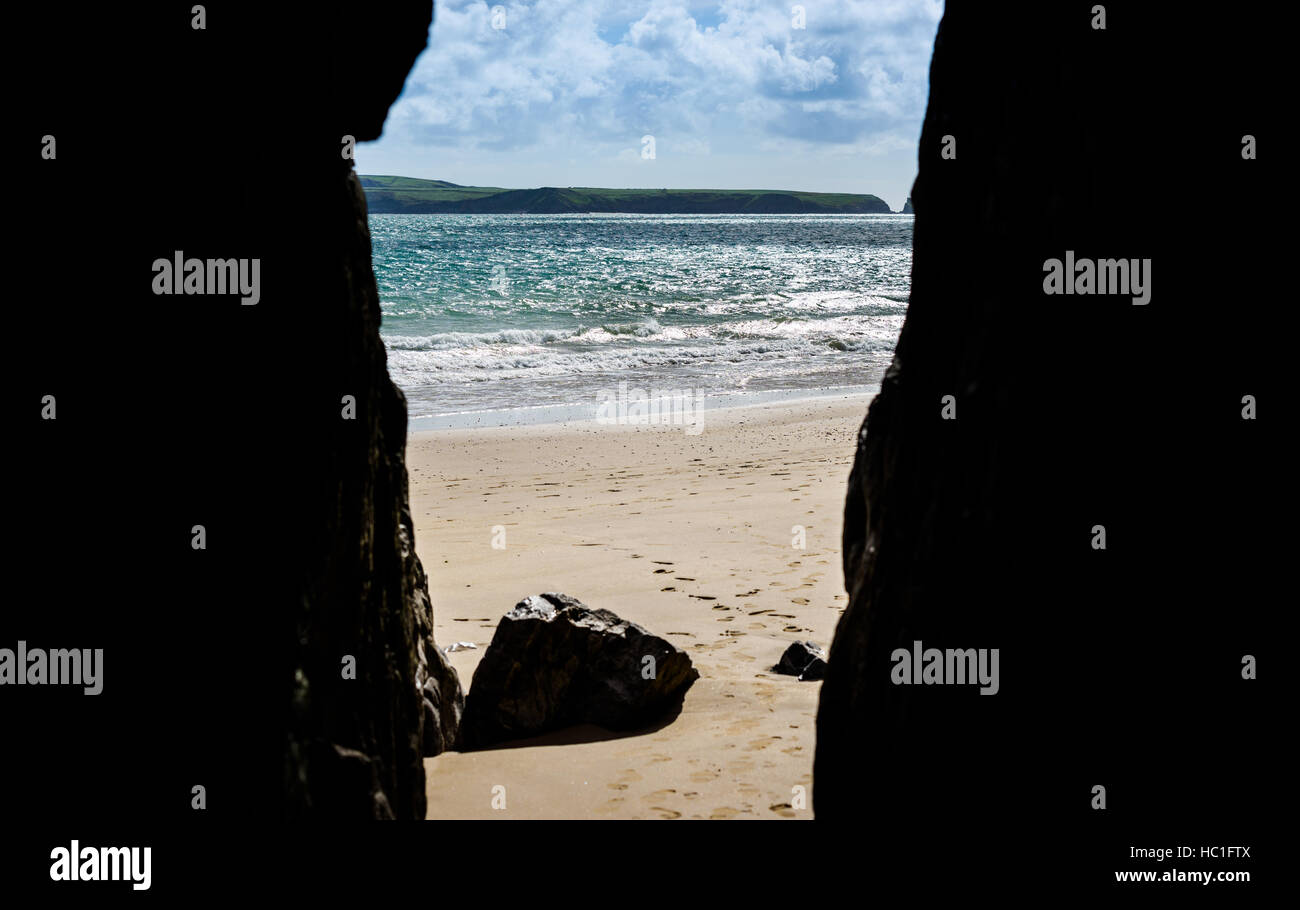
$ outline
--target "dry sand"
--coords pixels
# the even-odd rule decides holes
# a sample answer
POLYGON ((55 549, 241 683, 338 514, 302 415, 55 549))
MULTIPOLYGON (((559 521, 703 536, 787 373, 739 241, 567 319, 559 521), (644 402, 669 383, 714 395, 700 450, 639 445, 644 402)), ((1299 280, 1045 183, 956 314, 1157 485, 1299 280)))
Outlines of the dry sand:
POLYGON ((870 397, 857 395, 705 411, 699 435, 669 426, 608 426, 590 423, 412 433, 407 452, 418 551, 428 572, 440 646, 467 640, 479 648, 449 654, 466 690, 500 616, 526 595, 557 590, 636 622, 687 651, 700 673, 677 717, 658 729, 620 736, 590 726, 513 743, 510 747, 427 758, 429 818, 810 818, 816 707, 821 684, 769 672, 789 642, 807 638, 827 647, 845 602, 840 557, 842 510, 855 439, 870 397), (494 525, 505 527, 505 549, 492 548, 494 525), (806 528, 806 549, 794 547, 795 525, 806 528), (505 809, 492 808, 496 786, 504 787, 505 809), (801 786, 807 807, 796 807, 801 786))

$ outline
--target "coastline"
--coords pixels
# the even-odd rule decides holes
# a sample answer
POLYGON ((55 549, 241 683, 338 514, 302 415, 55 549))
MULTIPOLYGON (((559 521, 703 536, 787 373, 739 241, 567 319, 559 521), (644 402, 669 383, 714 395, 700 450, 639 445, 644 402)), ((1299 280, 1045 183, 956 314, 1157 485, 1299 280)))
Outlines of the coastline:
MULTIPOLYGON (((560 427, 586 423, 596 424, 599 404, 595 399, 585 404, 547 405, 464 411, 445 414, 408 417, 409 434, 461 429, 484 429, 505 427, 546 426, 560 427)), ((701 395, 696 398, 702 411, 709 412, 749 408, 772 404, 795 404, 821 400, 864 399, 868 402, 879 390, 879 383, 818 388, 785 389, 722 393, 701 395)))
POLYGON ((500 616, 526 595, 558 590, 638 623, 687 651, 702 676, 687 694, 680 714, 664 726, 628 736, 580 727, 503 748, 470 753, 449 752, 426 760, 429 818, 810 818, 815 713, 821 684, 769 672, 790 641, 811 640, 827 648, 845 602, 839 554, 844 492, 857 434, 873 393, 860 392, 710 409, 696 436, 678 426, 610 425, 587 421, 413 431, 406 448, 417 549, 428 573, 439 646, 465 640, 478 647, 449 653, 466 691, 500 616), (497 783, 507 788, 506 809, 492 809, 492 790, 497 783), (802 527, 807 546, 797 549, 795 527, 802 527), (794 807, 803 786, 809 808, 794 807))

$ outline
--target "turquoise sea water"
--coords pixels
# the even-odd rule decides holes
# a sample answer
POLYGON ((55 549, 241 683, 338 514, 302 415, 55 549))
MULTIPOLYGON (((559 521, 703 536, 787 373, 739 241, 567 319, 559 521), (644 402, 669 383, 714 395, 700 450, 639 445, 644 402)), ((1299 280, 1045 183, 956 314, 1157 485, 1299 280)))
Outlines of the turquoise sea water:
POLYGON ((521 408, 551 411, 594 406, 598 395, 623 383, 649 390, 685 390, 723 403, 747 396, 784 397, 877 383, 888 364, 905 312, 910 280, 913 217, 888 215, 786 216, 706 215, 371 215, 369 221, 391 376, 406 393, 413 418, 521 408))

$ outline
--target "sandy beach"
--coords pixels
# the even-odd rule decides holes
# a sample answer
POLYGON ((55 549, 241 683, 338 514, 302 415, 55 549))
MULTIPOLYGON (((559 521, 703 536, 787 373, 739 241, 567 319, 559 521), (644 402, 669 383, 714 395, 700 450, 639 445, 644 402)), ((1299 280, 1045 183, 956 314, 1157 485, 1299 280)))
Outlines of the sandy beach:
POLYGON ((412 433, 407 452, 418 551, 428 572, 440 647, 460 641, 478 646, 449 654, 466 690, 501 615, 528 594, 562 591, 642 625, 687 651, 702 676, 688 692, 679 715, 660 728, 620 736, 593 727, 577 728, 487 751, 451 752, 426 760, 429 818, 810 818, 815 715, 820 685, 769 672, 790 641, 810 639, 827 648, 845 601, 839 553, 843 499, 856 436, 871 396, 855 395, 705 411, 698 436, 673 426, 610 426, 593 422, 412 433), (505 786, 505 809, 492 808, 495 786, 505 786), (804 529, 806 548, 797 547, 798 526, 804 529))

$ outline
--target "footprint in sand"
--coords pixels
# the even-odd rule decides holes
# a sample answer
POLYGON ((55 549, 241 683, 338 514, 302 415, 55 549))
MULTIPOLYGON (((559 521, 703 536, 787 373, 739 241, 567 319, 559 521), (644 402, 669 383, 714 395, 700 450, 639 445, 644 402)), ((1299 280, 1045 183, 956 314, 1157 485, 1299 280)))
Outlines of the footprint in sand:
POLYGON ((795 811, 790 803, 778 803, 770 806, 770 810, 785 818, 792 818, 796 817, 795 811))
POLYGON ((676 819, 681 818, 682 814, 681 812, 657 806, 651 806, 650 808, 661 813, 661 818, 666 819, 676 819))
POLYGON ((675 580, 688 582, 692 582, 697 579, 685 577, 680 577, 674 576, 675 580))
POLYGON ((602 813, 607 813, 612 814, 622 810, 621 804, 625 802, 625 798, 620 796, 612 798, 604 803, 599 810, 602 813))
POLYGON ((607 784, 608 788, 616 790, 626 790, 630 784, 642 780, 642 776, 633 769, 628 769, 621 772, 621 776, 617 781, 607 784))
POLYGON ((697 595, 693 594, 688 596, 696 599, 707 600, 717 600, 716 596, 704 595, 697 595))
POLYGON ((729 819, 741 814, 741 810, 726 806, 713 809, 710 818, 712 819, 729 819))
MULTIPOLYGON (((676 795, 677 791, 674 789, 661 789, 648 794, 642 797, 643 801, 650 802, 662 802, 667 800, 671 797, 676 795)), ((650 808, 659 808, 653 806, 650 808)))
POLYGON ((661 592, 671 592, 676 591, 675 587, 670 586, 668 587, 661 588, 661 592))
POLYGON ((807 605, 810 601, 806 598, 792 598, 791 602, 798 605, 807 605))

